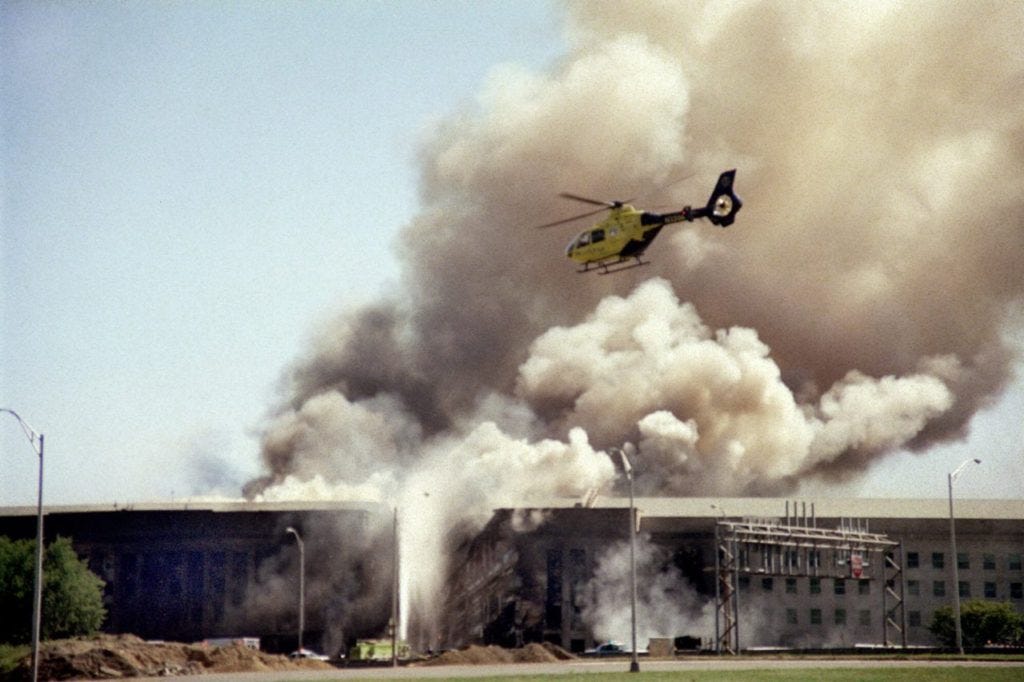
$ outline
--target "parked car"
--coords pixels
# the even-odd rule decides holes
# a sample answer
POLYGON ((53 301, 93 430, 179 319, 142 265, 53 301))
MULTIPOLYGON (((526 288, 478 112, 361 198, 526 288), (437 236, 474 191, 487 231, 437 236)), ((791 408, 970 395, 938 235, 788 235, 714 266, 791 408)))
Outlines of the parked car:
POLYGON ((310 660, 328 661, 329 657, 311 650, 303 648, 292 652, 289 654, 289 658, 293 660, 305 659, 310 660))
POLYGON ((624 646, 617 642, 607 642, 587 651, 584 654, 595 656, 608 656, 625 655, 627 652, 624 646))
MULTIPOLYGON (((624 645, 618 642, 611 641, 600 645, 593 649, 586 650, 584 653, 585 656, 622 656, 631 655, 632 651, 624 645)), ((646 655, 648 652, 644 649, 638 649, 638 655, 646 655)))

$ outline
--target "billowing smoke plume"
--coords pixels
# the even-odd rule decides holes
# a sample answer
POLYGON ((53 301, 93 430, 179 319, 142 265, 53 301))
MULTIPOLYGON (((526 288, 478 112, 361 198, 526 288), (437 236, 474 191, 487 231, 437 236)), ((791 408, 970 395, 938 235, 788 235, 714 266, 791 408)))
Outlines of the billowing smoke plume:
POLYGON ((528 494, 575 494, 608 487, 615 473, 601 451, 629 439, 638 443, 637 478, 647 494, 784 493, 805 480, 853 477, 896 448, 918 449, 963 435, 971 417, 1007 385, 1013 354, 1004 333, 1024 291, 1024 128, 1019 93, 1024 89, 1023 6, 1012 2, 834 4, 752 1, 728 3, 573 2, 568 9, 569 54, 546 74, 505 65, 493 71, 477 101, 435 128, 422 149, 421 209, 400 235, 403 283, 394 298, 343 313, 291 372, 285 404, 265 432, 266 476, 249 490, 317 481, 335 494, 399 501, 442 542, 447 530, 505 501, 524 505, 528 494), (654 265, 606 277, 576 275, 561 251, 570 233, 530 228, 577 210, 554 197, 561 189, 607 199, 634 197, 642 207, 704 202, 718 172, 733 166, 746 207, 727 231, 699 223, 666 231, 649 253, 654 265))
MULTIPOLYGON (((754 330, 738 328, 713 332, 705 327, 691 304, 680 304, 664 279, 645 282, 628 298, 608 297, 587 320, 571 328, 553 328, 537 340, 521 369, 518 394, 531 404, 543 404, 555 423, 582 425, 597 442, 610 442, 638 430, 640 451, 639 478, 642 491, 652 494, 748 494, 752 492, 783 492, 789 483, 854 452, 875 453, 901 445, 919 433, 927 422, 950 408, 953 399, 939 372, 873 379, 852 370, 815 402, 799 401, 780 379, 781 371, 754 330)), ((949 363, 934 358, 921 364, 940 371, 949 363)))

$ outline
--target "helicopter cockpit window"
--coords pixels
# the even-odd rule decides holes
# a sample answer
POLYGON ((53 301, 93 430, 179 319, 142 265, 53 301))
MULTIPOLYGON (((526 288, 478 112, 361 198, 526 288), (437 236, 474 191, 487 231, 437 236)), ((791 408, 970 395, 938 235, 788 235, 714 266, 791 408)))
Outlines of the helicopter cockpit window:
POLYGON ((583 232, 579 237, 577 241, 577 246, 587 246, 590 242, 590 232, 583 232))
POLYGON ((591 232, 591 243, 597 243, 603 241, 605 238, 605 233, 604 229, 596 229, 591 232))

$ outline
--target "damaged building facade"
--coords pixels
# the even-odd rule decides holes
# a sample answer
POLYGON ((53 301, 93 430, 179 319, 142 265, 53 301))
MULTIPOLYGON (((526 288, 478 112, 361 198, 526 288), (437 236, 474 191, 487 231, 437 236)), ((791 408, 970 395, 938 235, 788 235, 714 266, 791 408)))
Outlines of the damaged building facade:
MULTIPOLYGON (((960 500, 956 508, 957 556, 952 558, 947 500, 822 500, 791 505, 783 499, 638 498, 640 555, 654 557, 654 565, 640 566, 638 631, 688 646, 716 647, 715 611, 720 633, 734 617, 741 647, 851 647, 859 645, 934 646, 937 641, 927 628, 936 609, 951 605, 954 588, 962 598, 1009 602, 1023 612, 1024 501, 960 500), (749 524, 776 530, 781 539, 795 528, 834 529, 842 537, 878 539, 874 549, 843 551, 827 545, 753 542, 724 543, 728 530, 749 524), (653 608, 664 612, 671 600, 678 600, 680 631, 657 632, 643 620, 653 608), (716 573, 716 548, 735 549, 734 564, 720 556, 716 573), (952 585, 951 561, 957 561, 958 585, 952 585), (659 591, 653 595, 644 581, 659 581, 659 591)), ((579 653, 607 639, 629 640, 629 629, 597 633, 588 614, 601 586, 594 578, 614 554, 621 556, 628 540, 629 506, 618 499, 600 502, 592 508, 559 505, 529 510, 499 509, 480 533, 462 545, 450 577, 443 635, 451 646, 474 642, 508 645, 547 640, 579 653)), ((629 601, 618 605, 628 614, 629 601)))
MULTIPOLYGON (((740 647, 846 647, 864 644, 934 645, 928 626, 936 609, 951 604, 955 588, 962 598, 1007 602, 1024 612, 1024 501, 958 500, 956 506, 957 557, 951 555, 947 500, 822 499, 802 501, 800 514, 784 499, 639 498, 635 503, 639 513, 640 646, 650 637, 672 638, 681 646, 715 646, 715 614, 722 630, 733 613, 740 647), (864 551, 854 566, 851 553, 777 544, 726 545, 736 563, 725 565, 720 551, 727 528, 749 522, 769 527, 808 526, 824 529, 854 528, 891 541, 894 572, 880 552, 864 551), (736 586, 725 614, 714 606, 724 587, 736 586), (678 617, 653 621, 652 608, 678 617), (953 586, 952 561, 960 574, 953 586)), ((134 633, 146 639, 193 641, 217 637, 257 636, 267 651, 289 652, 297 641, 298 547, 286 529, 293 526, 304 538, 306 569, 306 645, 332 655, 359 637, 378 637, 387 631, 394 575, 392 510, 355 503, 264 503, 228 502, 46 508, 45 538, 70 537, 78 553, 105 582, 106 632, 134 633)), ((432 641, 411 642, 420 649, 488 643, 510 646, 545 640, 579 653, 607 639, 629 641, 629 600, 622 601, 623 556, 628 557, 628 501, 602 497, 590 506, 562 499, 526 508, 495 510, 483 527, 456 544, 432 641)), ((0 508, 0 536, 34 538, 35 508, 0 508)))

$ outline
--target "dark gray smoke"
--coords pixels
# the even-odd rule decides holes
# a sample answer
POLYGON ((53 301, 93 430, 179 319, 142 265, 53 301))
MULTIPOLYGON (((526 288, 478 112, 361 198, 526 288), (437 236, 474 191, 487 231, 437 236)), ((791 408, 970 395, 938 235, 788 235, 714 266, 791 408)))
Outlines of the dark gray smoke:
POLYGON ((791 492, 799 481, 854 477, 887 452, 962 437, 975 411, 992 401, 1009 382, 1013 353, 1003 334, 1024 293, 1024 50, 1020 50, 1021 3, 591 2, 568 3, 569 54, 551 71, 539 74, 508 65, 494 69, 478 99, 438 126, 421 152, 421 208, 398 237, 403 280, 394 298, 344 313, 292 369, 285 404, 263 437, 267 476, 249 492, 287 483, 308 494, 363 495, 419 500, 432 493, 430 517, 441 528, 488 509, 494 498, 523 498, 529 492, 577 494, 608 485, 614 474, 596 450, 635 440, 641 484, 649 494, 758 494, 791 492), (562 252, 575 227, 540 231, 530 228, 576 211, 555 195, 563 190, 611 200, 642 196, 644 205, 703 203, 719 171, 734 167, 745 208, 727 231, 701 223, 667 230, 649 253, 654 265, 606 277, 576 275, 562 252), (528 475, 536 461, 551 462, 551 478, 528 475))

